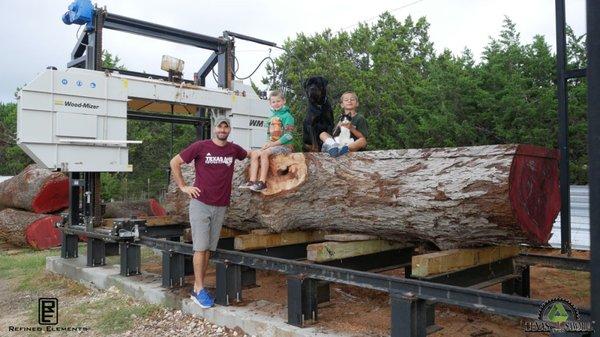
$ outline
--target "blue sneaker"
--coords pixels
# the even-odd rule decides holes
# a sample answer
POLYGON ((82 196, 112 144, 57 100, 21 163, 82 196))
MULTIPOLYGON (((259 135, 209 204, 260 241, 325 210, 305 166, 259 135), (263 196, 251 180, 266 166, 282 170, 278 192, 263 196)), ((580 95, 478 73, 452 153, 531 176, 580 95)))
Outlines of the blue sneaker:
POLYGON ((341 156, 347 154, 349 151, 349 147, 347 145, 344 145, 340 148, 339 149, 338 156, 341 156))
POLYGON ((322 152, 326 152, 327 153, 332 157, 337 157, 338 155, 338 151, 339 151, 338 147, 336 143, 335 143, 331 145, 327 144, 323 144, 322 147, 322 152))
POLYGON ((191 299, 198 305, 202 308, 206 309, 211 307, 214 306, 214 300, 210 295, 208 291, 204 288, 197 293, 197 294, 192 291, 192 294, 191 299))

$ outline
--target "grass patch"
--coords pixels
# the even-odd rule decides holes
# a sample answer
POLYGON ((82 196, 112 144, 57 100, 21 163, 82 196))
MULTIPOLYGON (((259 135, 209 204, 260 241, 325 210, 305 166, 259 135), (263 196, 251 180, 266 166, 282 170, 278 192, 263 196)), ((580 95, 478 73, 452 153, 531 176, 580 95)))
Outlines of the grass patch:
POLYGON ((130 298, 110 295, 99 299, 69 307, 65 311, 64 318, 62 322, 66 325, 71 324, 76 324, 88 326, 104 335, 119 333, 132 329, 134 324, 138 319, 148 317, 163 309, 159 305, 149 304, 143 302, 139 303, 130 298))

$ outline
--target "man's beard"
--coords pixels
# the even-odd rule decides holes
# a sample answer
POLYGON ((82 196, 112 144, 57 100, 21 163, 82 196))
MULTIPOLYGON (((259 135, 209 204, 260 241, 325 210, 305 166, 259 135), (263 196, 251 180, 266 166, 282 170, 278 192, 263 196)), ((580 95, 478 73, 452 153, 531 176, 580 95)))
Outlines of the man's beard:
POLYGON ((225 141, 228 139, 228 135, 230 134, 221 134, 217 133, 216 136, 218 140, 225 141))

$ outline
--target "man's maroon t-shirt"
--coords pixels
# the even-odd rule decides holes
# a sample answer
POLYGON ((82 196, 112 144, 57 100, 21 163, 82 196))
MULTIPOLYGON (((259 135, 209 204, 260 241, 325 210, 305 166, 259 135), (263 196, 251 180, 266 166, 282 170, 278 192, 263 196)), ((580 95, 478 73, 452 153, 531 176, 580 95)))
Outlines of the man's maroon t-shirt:
POLYGON ((194 186, 199 188, 201 192, 196 199, 208 205, 217 206, 228 206, 230 202, 231 189, 234 166, 234 159, 241 160, 247 157, 247 152, 237 144, 229 142, 224 146, 220 146, 216 144, 211 140, 196 141, 181 152, 180 156, 185 163, 190 163, 193 159, 195 162, 195 179, 194 186))

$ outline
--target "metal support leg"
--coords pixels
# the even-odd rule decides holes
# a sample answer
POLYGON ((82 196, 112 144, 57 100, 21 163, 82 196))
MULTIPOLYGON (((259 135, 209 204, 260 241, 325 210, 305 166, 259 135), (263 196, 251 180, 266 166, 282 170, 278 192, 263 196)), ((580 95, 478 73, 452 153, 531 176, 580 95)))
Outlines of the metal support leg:
POLYGON ((241 301, 242 293, 242 279, 241 266, 239 265, 230 264, 217 261, 215 262, 216 268, 216 290, 215 303, 222 305, 229 305, 233 301, 241 301))
POLYGON ((400 294, 393 292, 390 293, 392 310, 391 315, 391 336, 396 337, 425 337, 427 332, 427 313, 425 300, 405 297, 400 294))
POLYGON ((141 249, 140 245, 133 244, 128 242, 123 242, 119 244, 121 253, 120 258, 120 275, 125 276, 139 275, 141 268, 141 249))
POLYGON ((256 269, 245 266, 241 266, 241 283, 242 287, 252 287, 256 286, 256 269))
POLYGON ((78 258, 78 245, 79 239, 77 235, 73 235, 67 234, 63 232, 62 234, 61 257, 64 258, 78 258))
POLYGON ((521 277, 515 280, 515 293, 520 296, 529 298, 531 294, 530 283, 530 266, 524 266, 523 270, 521 272, 521 277))
POLYGON ((507 280, 502 282, 502 293, 510 295, 516 295, 524 297, 530 297, 530 266, 523 266, 521 272, 520 270, 521 275, 519 278, 507 280))
POLYGON ((317 312, 317 280, 314 279, 304 278, 294 275, 287 276, 288 298, 288 323, 292 325, 302 327, 305 321, 309 320, 316 321, 318 317, 317 312))
POLYGON ((120 247, 119 243, 115 242, 105 242, 105 255, 108 256, 115 256, 119 255, 119 251, 120 247))
POLYGON ((171 287, 182 286, 184 279, 185 263, 184 259, 185 255, 173 252, 163 251, 162 266, 162 286, 170 288, 171 287))
POLYGON ((330 282, 319 280, 317 282, 317 302, 318 304, 328 302, 330 301, 330 282))
POLYGON ((88 238, 87 245, 87 266, 92 267, 105 265, 105 242, 100 239, 88 238))

